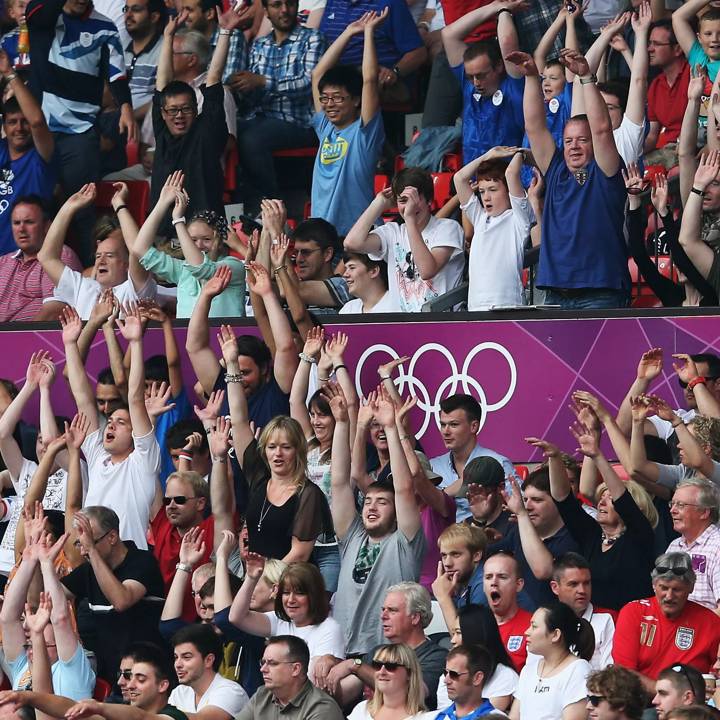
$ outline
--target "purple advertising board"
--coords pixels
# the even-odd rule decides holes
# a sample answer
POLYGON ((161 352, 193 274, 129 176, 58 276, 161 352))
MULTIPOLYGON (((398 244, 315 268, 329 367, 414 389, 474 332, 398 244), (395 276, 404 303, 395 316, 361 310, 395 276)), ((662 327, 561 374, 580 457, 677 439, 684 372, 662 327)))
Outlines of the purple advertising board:
MULTIPOLYGON (((430 456, 444 451, 439 434, 439 400, 455 392, 470 393, 481 402, 483 413, 480 442, 517 462, 541 460, 538 454, 522 440, 527 436, 546 437, 572 453, 576 443, 567 429, 574 418, 568 407, 572 390, 589 389, 616 411, 635 375, 638 358, 648 348, 661 347, 666 352, 663 372, 650 389, 668 400, 675 407, 684 407, 683 395, 672 367, 672 353, 720 352, 720 322, 717 316, 694 316, 680 317, 619 317, 599 319, 473 320, 434 322, 395 322, 367 324, 332 324, 326 332, 344 330, 351 336, 346 359, 361 395, 378 385, 377 366, 393 357, 409 356, 397 377, 400 391, 418 396, 414 417, 418 437, 430 456)), ((29 357, 34 350, 48 349, 60 367, 65 360, 59 331, 48 330, 9 330, 0 333, 0 376, 22 384, 29 357)), ((100 334, 90 353, 86 367, 93 379, 108 361, 100 334)), ((63 381, 57 381, 53 393, 57 413, 72 414, 75 408, 63 381)), ((161 329, 151 328, 146 335, 145 356, 164 352, 161 329)), ((196 380, 187 357, 183 358, 183 372, 189 390, 196 380)), ((25 418, 36 422, 38 410, 33 404, 25 418)), ((185 327, 175 329, 181 349, 185 338, 185 327)), ((257 333, 256 327, 237 327, 237 332, 257 333)), ((217 349, 215 331, 211 330, 212 345, 217 349)))

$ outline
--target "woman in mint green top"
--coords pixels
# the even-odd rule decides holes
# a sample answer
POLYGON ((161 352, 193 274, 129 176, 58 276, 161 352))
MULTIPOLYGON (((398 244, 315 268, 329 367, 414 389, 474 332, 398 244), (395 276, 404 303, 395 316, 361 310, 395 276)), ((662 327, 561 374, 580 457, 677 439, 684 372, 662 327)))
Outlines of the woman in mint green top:
POLYGON ((140 229, 131 250, 145 270, 152 273, 159 279, 177 285, 177 318, 189 318, 205 281, 213 276, 218 265, 227 265, 232 273, 230 284, 222 293, 213 299, 209 317, 243 317, 245 313, 245 267, 244 262, 227 254, 228 248, 225 242, 227 235, 227 226, 225 218, 212 211, 205 211, 195 214, 187 223, 184 216, 189 195, 183 190, 183 174, 179 171, 172 174, 165 183, 157 203, 140 229), (177 259, 155 248, 153 244, 158 230, 171 205, 174 225, 185 260, 177 259))

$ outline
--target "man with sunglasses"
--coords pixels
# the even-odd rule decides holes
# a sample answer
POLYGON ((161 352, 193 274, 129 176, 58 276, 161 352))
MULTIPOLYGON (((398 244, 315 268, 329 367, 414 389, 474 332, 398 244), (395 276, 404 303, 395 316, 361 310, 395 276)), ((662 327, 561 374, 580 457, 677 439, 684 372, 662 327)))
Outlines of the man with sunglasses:
POLYGON ((261 662, 261 670, 265 686, 259 688, 245 707, 235 716, 235 720, 276 720, 281 717, 285 720, 344 720, 344 715, 335 701, 323 691, 313 685, 308 678, 309 652, 307 645, 302 639, 292 636, 280 635, 268 639, 261 662))
POLYGON ((79 630, 85 646, 95 651, 97 659, 97 675, 112 683, 116 680, 116 673, 125 649, 130 643, 141 640, 161 642, 158 626, 164 589, 157 561, 149 550, 139 550, 133 542, 121 540, 119 518, 114 511, 106 507, 90 506, 74 516, 80 553, 87 561, 61 580, 67 594, 74 600, 86 600, 89 614, 79 630))
POLYGON ((676 708, 691 705, 705 705, 705 682, 701 673, 692 666, 683 664, 676 664, 662 670, 658 676, 655 694, 652 703, 657 713, 658 720, 666 720, 667 715, 676 708))
POLYGON ((655 693, 656 681, 661 670, 669 665, 684 663, 692 666, 702 673, 708 673, 715 662, 720 641, 720 617, 710 610, 688 599, 696 580, 690 556, 684 553, 665 553, 657 558, 652 574, 655 596, 629 603, 621 609, 616 626, 612 653, 614 662, 638 674, 647 693, 655 693))
POLYGON ((646 694, 638 677, 630 671, 617 665, 610 666, 592 673, 587 680, 587 686, 588 690, 587 701, 588 720, 640 720, 643 716, 646 704, 646 694))

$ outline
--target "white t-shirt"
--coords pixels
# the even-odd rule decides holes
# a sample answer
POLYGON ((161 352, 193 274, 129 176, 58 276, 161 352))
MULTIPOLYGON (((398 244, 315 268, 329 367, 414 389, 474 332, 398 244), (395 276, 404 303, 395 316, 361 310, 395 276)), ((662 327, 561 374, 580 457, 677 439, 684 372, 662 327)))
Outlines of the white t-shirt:
POLYGON ((110 455, 103 447, 101 430, 97 430, 86 437, 81 448, 88 462, 89 483, 85 506, 98 505, 110 508, 116 512, 120 520, 120 539, 133 541, 139 549, 147 550, 146 534, 160 469, 160 448, 153 428, 147 435, 140 437, 133 436, 134 449, 126 459, 116 465, 111 462, 110 455))
POLYGON ((522 289, 522 275, 524 247, 529 236, 532 213, 527 196, 520 198, 510 197, 511 208, 497 217, 488 216, 477 197, 473 194, 469 201, 460 206, 473 224, 474 232, 469 258, 468 310, 488 310, 492 307, 510 307, 524 304, 522 289))
POLYGON ((525 666, 520 674, 518 688, 515 694, 520 703, 520 720, 559 720, 565 707, 586 698, 587 694, 586 679, 591 671, 590 663, 581 659, 577 659, 551 678, 540 678, 538 673, 539 663, 525 666))
MULTIPOLYGON (((657 416, 652 416, 647 418, 654 426, 660 439, 668 440, 675 431, 670 421, 667 421, 657 416)), ((676 409, 675 412, 686 425, 693 420, 697 412, 695 409, 688 410, 682 409, 676 409)))
MULTIPOLYGON (((368 701, 364 700, 357 705, 355 707, 348 717, 348 720, 373 720, 367 708, 368 701)), ((429 715, 424 710, 413 715, 410 715, 402 720, 424 720, 429 715)), ((433 711, 432 715, 437 715, 437 711, 433 711)))
POLYGON ((432 216, 422 232, 422 236, 429 249, 440 247, 451 247, 453 251, 446 265, 430 280, 422 280, 416 265, 412 261, 409 239, 406 226, 391 222, 374 229, 372 233, 380 237, 381 247, 377 254, 369 253, 371 260, 385 260, 388 265, 389 294, 398 305, 400 312, 420 312, 424 304, 457 287, 462 281, 464 266, 464 236, 462 228, 455 220, 441 219, 432 216), (414 279, 408 279, 408 273, 414 269, 414 279))
MULTIPOLYGON (((20 470, 18 479, 11 475, 11 480, 17 496, 18 501, 10 504, 10 515, 5 533, 0 544, 0 573, 8 574, 15 564, 14 550, 16 530, 23 506, 23 500, 32 479, 38 467, 38 463, 24 458, 20 470)), ((66 509, 66 499, 67 471, 59 469, 48 477, 46 489, 42 504, 45 510, 56 510, 64 513, 66 509)), ((84 495, 88 485, 87 464, 81 460, 81 469, 83 488, 84 495)))
MULTIPOLYGON (((44 299, 44 302, 59 301, 66 303, 75 308, 83 321, 88 319, 103 289, 95 279, 86 277, 66 266, 61 276, 59 283, 50 297, 44 299)), ((130 279, 112 288, 114 294, 121 304, 137 301, 142 298, 154 299, 157 286, 155 280, 150 277, 140 292, 136 291, 130 279)))
POLYGON ((363 309, 363 301, 359 298, 354 298, 345 303, 339 311, 339 314, 388 313, 400 312, 400 306, 388 291, 382 297, 371 309, 367 311, 363 309))
POLYGON ((249 701, 248 695, 241 685, 223 677, 217 672, 210 685, 196 705, 195 698, 195 691, 188 685, 179 685, 171 692, 168 703, 187 713, 196 713, 206 707, 211 706, 219 708, 234 717, 249 701))
POLYGON ((273 611, 264 613, 271 625, 270 636, 289 635, 303 639, 308 646, 312 666, 312 659, 327 654, 340 658, 345 658, 345 651, 344 634, 337 621, 331 617, 326 618, 321 624, 298 627, 293 623, 282 620, 273 611))
MULTIPOLYGON (((502 664, 498 664, 493 674, 483 688, 483 697, 490 698, 514 695, 518 685, 519 677, 518 673, 512 668, 502 664)), ((437 707, 438 711, 444 710, 452 704, 447 692, 446 678, 444 674, 440 674, 437 690, 437 707)))
POLYGON ((643 153, 644 133, 644 125, 637 125, 624 114, 621 125, 613 131, 614 140, 619 154, 627 167, 631 163, 637 162, 643 153))

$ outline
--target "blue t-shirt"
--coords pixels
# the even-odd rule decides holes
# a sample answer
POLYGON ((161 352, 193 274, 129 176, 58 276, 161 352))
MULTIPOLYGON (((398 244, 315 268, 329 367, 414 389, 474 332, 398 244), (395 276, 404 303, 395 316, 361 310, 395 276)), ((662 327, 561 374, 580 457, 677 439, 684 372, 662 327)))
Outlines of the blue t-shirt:
POLYGON ((178 396, 172 399, 176 406, 173 409, 159 416, 155 420, 155 435, 161 451, 161 460, 160 481, 164 491, 166 482, 168 476, 175 471, 171 456, 165 442, 165 437, 168 431, 174 424, 191 416, 191 409, 187 394, 183 387, 178 396))
POLYGON ((631 286, 628 268, 628 252, 623 231, 626 192, 620 168, 613 177, 606 177, 594 159, 586 168, 588 175, 585 183, 581 186, 566 165, 562 151, 556 150, 545 176, 546 189, 542 226, 542 238, 537 286, 564 289, 580 289, 584 288, 626 290, 631 286))
POLYGON ((457 717, 455 703, 446 709, 442 711, 436 716, 435 720, 473 720, 487 715, 496 712, 496 708, 492 705, 488 699, 483 698, 480 706, 467 715, 463 715, 461 719, 457 717))
POLYGON ((475 91, 474 84, 465 76, 464 63, 451 68, 461 85, 463 94, 463 162, 467 163, 480 156, 493 147, 500 145, 513 146, 520 146, 524 133, 523 99, 524 85, 524 78, 516 79, 506 75, 497 91, 492 97, 484 97, 475 91))
POLYGON ((33 146, 19 158, 11 161, 7 140, 3 139, 0 143, 0 255, 17 250, 12 233, 11 222, 11 212, 17 198, 22 196, 34 194, 48 200, 52 199, 55 185, 57 181, 55 162, 46 163, 33 146))
POLYGON ((14 67, 19 55, 18 51, 19 35, 19 28, 16 27, 0 38, 0 47, 7 53, 11 66, 14 67))
POLYGON ((382 115, 379 111, 365 126, 360 118, 342 130, 338 130, 323 113, 315 113, 312 122, 320 143, 314 166, 311 198, 312 216, 324 219, 334 225, 340 237, 346 235, 374 198, 374 175, 385 137, 382 115))
POLYGON ((707 68, 710 82, 714 82, 717 74, 720 69, 720 60, 711 60, 703 49, 699 41, 695 40, 688 56, 688 62, 691 68, 693 68, 697 65, 707 68))
MULTIPOLYGON (((386 7, 390 8, 389 16, 385 22, 376 29, 374 37, 378 62, 381 66, 391 68, 407 53, 421 47, 423 43, 405 0, 358 0, 351 2, 347 0, 327 0, 320 27, 329 45, 336 39, 349 24, 357 20, 365 13, 371 11, 381 12, 386 7)), ((341 55, 340 64, 353 65, 361 65, 364 45, 364 39, 361 33, 351 38, 341 55)))
MULTIPOLYGON (((572 97, 572 83, 566 83, 562 93, 558 96, 545 103, 546 124, 555 142, 556 148, 563 148, 563 135, 564 127, 571 115, 572 97)), ((534 177, 531 168, 527 165, 523 165, 521 172, 521 179, 524 187, 529 187, 531 181, 534 177)), ((529 139, 526 132, 523 137, 522 147, 529 148, 530 146, 529 139)))

